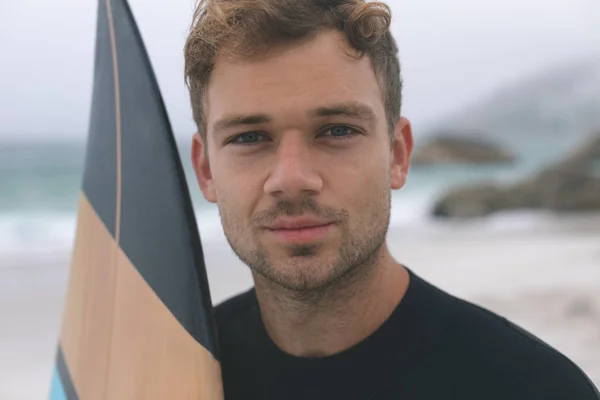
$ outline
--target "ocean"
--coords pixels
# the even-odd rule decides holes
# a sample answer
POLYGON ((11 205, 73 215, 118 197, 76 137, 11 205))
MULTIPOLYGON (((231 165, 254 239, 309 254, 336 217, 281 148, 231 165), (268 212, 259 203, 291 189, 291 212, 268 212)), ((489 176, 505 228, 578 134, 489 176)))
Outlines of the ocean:
MULTIPOLYGON (((73 244, 85 149, 83 142, 64 142, 50 143, 0 143, 0 254, 70 249, 73 244)), ((561 157, 565 152, 579 144, 576 140, 564 137, 538 137, 525 139, 515 138, 505 143, 518 154, 519 162, 504 166, 476 166, 412 167, 406 187, 393 193, 392 224, 405 226, 409 229, 426 229, 437 224, 428 216, 432 205, 439 193, 454 185, 491 180, 508 182, 516 180, 561 157)), ((189 144, 179 143, 179 148, 194 206, 201 237, 203 241, 223 235, 216 207, 204 200, 197 186, 189 157, 190 151, 189 144)), ((494 227, 526 223, 530 219, 525 212, 517 216, 506 215, 494 218, 494 227)))
MULTIPOLYGON (((567 150, 579 145, 582 140, 567 136, 540 136, 525 140, 514 135, 511 147, 518 152, 519 163, 503 166, 412 167, 406 186, 393 194, 392 217, 388 245, 393 256, 429 282, 457 297, 473 302, 510 320, 531 332, 570 358, 585 371, 596 384, 600 383, 600 355, 594 349, 600 349, 600 250, 597 227, 600 215, 562 218, 527 211, 503 213, 475 221, 452 223, 434 221, 427 215, 438 194, 453 185, 493 180, 507 182, 516 180, 561 157, 567 150)), ((0 399, 39 398, 47 396, 69 277, 68 260, 73 246, 85 148, 81 143, 53 143, 0 144, 0 313, 3 323, 0 333, 0 399)), ((212 302, 216 304, 251 287, 253 283, 250 271, 235 255, 223 239, 223 233, 215 206, 204 201, 196 184, 189 157, 189 145, 181 144, 180 149, 203 245, 212 302)))

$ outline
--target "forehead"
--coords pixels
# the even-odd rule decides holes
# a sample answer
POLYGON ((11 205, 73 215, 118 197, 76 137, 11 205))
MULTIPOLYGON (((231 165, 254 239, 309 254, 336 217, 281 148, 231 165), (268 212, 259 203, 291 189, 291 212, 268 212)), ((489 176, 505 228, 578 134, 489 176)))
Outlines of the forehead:
POLYGON ((379 86, 369 58, 351 56, 352 51, 341 34, 333 31, 327 31, 306 42, 281 49, 259 58, 247 60, 233 60, 222 57, 218 58, 212 73, 205 100, 207 121, 210 125, 214 121, 229 113, 273 113, 275 117, 284 113, 312 109, 316 106, 349 101, 365 103, 375 110, 377 117, 383 117, 384 113, 381 90, 379 86))

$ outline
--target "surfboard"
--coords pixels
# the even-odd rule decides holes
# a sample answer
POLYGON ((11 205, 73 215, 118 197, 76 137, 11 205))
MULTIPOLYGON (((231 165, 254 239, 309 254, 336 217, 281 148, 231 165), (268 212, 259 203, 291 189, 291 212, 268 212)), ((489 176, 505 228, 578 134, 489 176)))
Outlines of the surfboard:
POLYGON ((214 318, 203 253, 190 196, 169 120, 151 64, 127 0, 99 0, 98 7, 92 103, 82 183, 77 214, 76 234, 49 398, 53 400, 140 399, 223 399, 223 393, 214 318))

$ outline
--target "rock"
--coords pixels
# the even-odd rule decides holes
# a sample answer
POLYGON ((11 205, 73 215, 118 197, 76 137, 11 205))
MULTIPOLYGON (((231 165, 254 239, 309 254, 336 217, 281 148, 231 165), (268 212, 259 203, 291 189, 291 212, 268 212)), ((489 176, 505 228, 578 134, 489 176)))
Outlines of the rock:
POLYGON ((413 165, 431 165, 455 163, 477 164, 488 163, 509 163, 515 161, 515 156, 505 149, 490 142, 476 139, 446 135, 435 138, 426 143, 421 147, 415 150, 411 160, 413 165))
POLYGON ((572 154, 566 157, 564 162, 568 163, 579 164, 584 163, 582 164, 594 163, 600 160, 600 132, 589 139, 578 149, 572 154))
POLYGON ((592 298, 584 297, 575 297, 569 301, 564 312, 565 316, 569 318, 584 318, 596 315, 595 304, 592 298))
POLYGON ((480 186, 457 188, 451 191, 444 196, 434 205, 433 212, 434 216, 440 218, 467 218, 482 217, 506 208, 508 199, 506 195, 506 191, 494 185, 482 185, 480 186))
POLYGON ((600 210, 600 177, 595 176, 582 169, 578 171, 566 169, 559 169, 542 174, 538 179, 538 184, 539 196, 542 208, 560 212, 575 211, 589 211, 600 210))
POLYGON ((570 211, 591 211, 600 210, 600 134, 596 137, 588 141, 576 151, 560 162, 538 173, 533 180, 533 188, 537 193, 539 206, 544 209, 563 212, 570 211))
POLYGON ((433 216, 448 218, 470 218, 484 216, 498 211, 518 209, 542 209, 557 212, 600 211, 600 135, 595 139, 590 141, 563 160, 512 186, 506 187, 499 187, 488 184, 482 184, 456 188, 449 191, 436 202, 432 211, 433 216))

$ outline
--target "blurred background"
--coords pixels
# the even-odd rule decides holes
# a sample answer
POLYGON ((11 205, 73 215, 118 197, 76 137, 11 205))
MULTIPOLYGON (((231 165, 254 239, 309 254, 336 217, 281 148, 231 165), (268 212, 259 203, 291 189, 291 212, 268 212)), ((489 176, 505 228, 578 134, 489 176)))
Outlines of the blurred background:
MULTIPOLYGON (((395 256, 421 276, 457 296, 473 301, 518 323, 570 357, 600 386, 600 0, 418 0, 389 0, 394 15, 392 29, 399 45, 405 85, 403 114, 412 121, 417 145, 407 186, 394 194, 389 243, 395 256)), ((96 2, 57 1, 0 1, 0 322, 0 399, 38 399, 47 396, 74 238, 91 96, 96 22, 96 2)), ((205 251, 213 302, 218 302, 252 285, 249 273, 226 245, 215 206, 205 203, 195 182, 189 156, 194 126, 183 77, 183 46, 193 10, 192 0, 148 1, 130 0, 158 79, 184 163, 205 251)))

